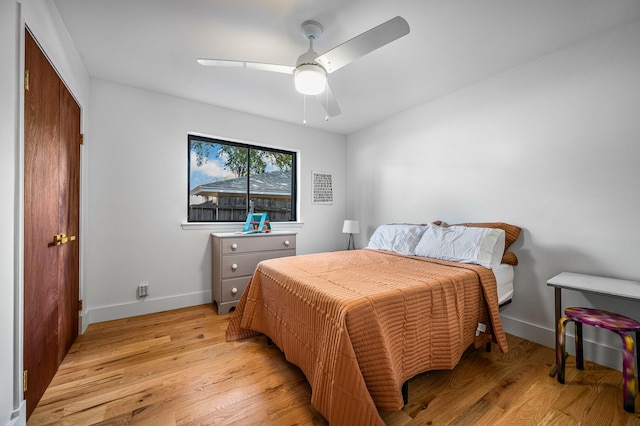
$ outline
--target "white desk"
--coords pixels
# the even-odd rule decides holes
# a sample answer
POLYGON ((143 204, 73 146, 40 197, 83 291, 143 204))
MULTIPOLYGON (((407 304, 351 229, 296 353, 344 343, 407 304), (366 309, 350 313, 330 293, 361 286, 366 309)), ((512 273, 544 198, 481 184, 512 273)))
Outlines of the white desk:
MULTIPOLYGON (((568 272, 563 272, 547 280, 547 285, 555 288, 555 322, 554 326, 556 331, 556 352, 558 348, 557 333, 557 324, 562 315, 562 308, 561 293, 562 289, 579 291, 582 292, 622 298, 630 300, 636 300, 640 301, 640 282, 616 279, 568 272)), ((553 377, 557 370, 557 366, 554 366, 550 373, 553 377)))

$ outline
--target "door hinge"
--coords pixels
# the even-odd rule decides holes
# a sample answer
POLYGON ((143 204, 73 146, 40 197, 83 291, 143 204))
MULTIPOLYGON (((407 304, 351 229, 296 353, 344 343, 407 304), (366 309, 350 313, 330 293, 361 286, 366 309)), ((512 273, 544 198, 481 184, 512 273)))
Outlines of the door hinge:
POLYGON ((80 134, 80 145, 83 145, 84 143, 84 135, 82 134, 80 134))
POLYGON ((83 309, 83 301, 81 298, 78 302, 78 310, 80 313, 83 309))
POLYGON ((25 69, 24 84, 25 90, 28 91, 29 91, 29 70, 27 69, 25 69))
POLYGON ((24 370, 23 373, 23 392, 27 392, 28 374, 28 370, 24 370))

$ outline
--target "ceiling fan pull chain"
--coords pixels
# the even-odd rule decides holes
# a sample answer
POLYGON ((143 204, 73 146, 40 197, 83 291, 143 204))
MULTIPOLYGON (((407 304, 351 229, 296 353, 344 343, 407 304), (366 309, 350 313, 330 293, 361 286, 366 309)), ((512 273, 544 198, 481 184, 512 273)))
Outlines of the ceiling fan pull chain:
POLYGON ((327 113, 325 116, 325 121, 328 122, 329 120, 329 116, 328 112, 329 108, 329 90, 325 89, 324 93, 325 97, 325 104, 326 106, 325 111, 327 111, 327 113))
POLYGON ((303 124, 305 125, 307 124, 306 117, 306 100, 307 96, 305 95, 303 95, 303 124))

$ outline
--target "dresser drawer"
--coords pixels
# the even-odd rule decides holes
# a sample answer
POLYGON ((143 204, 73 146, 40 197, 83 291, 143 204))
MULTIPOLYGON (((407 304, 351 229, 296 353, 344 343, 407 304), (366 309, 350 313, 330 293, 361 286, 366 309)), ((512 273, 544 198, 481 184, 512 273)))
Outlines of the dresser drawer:
POLYGON ((251 276, 245 277, 225 279, 221 281, 221 303, 235 301, 239 300, 251 278, 251 276))
POLYGON ((265 251, 287 249, 295 249, 296 245, 296 240, 295 235, 286 235, 268 234, 268 236, 238 237, 234 238, 225 238, 222 243, 222 255, 236 253, 246 253, 260 251, 265 251))
POLYGON ((222 279, 244 276, 253 274, 257 265, 260 261, 269 259, 295 255, 295 249, 288 250, 276 250, 263 252, 249 253, 234 255, 227 255, 222 257, 221 268, 222 279))

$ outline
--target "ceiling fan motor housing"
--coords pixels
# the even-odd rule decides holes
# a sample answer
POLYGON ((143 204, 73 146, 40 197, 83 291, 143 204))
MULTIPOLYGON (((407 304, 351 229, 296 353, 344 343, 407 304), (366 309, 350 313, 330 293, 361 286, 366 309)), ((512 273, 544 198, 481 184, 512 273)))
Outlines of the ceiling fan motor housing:
POLYGON ((324 67, 316 62, 318 55, 313 49, 313 42, 322 34, 323 28, 318 22, 309 20, 302 23, 301 28, 303 35, 309 40, 310 44, 309 50, 298 57, 294 74, 294 83, 297 91, 306 95, 316 95, 321 93, 325 90, 327 77, 327 73, 324 67))

